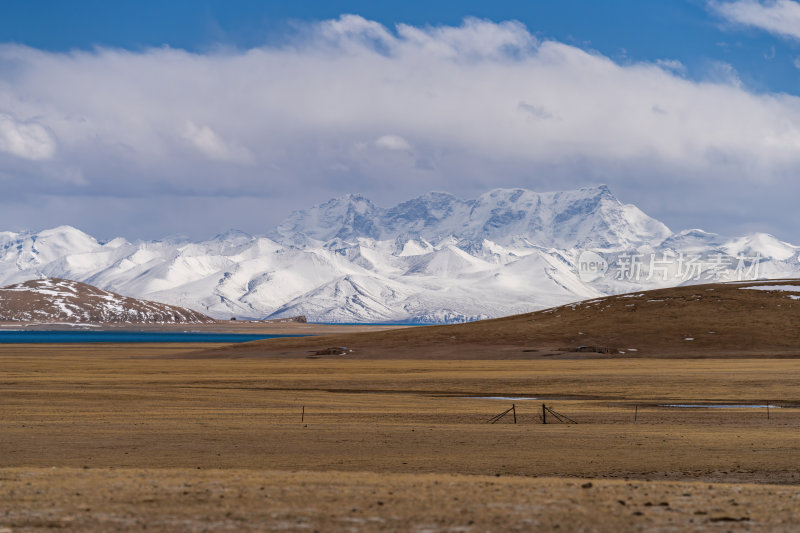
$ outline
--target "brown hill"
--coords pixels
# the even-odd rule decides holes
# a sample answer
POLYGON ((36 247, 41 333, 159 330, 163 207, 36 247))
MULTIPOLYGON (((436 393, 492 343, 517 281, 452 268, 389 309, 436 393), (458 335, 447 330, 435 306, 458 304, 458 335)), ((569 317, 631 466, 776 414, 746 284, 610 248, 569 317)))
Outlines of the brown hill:
POLYGON ((371 333, 259 341, 195 353, 194 357, 257 357, 264 356, 348 358, 529 359, 550 357, 567 358, 600 357, 641 357, 646 356, 689 357, 800 356, 800 280, 762 281, 697 285, 611 296, 527 314, 457 325, 418 327, 371 333))
POLYGON ((215 323, 214 319, 200 313, 187 309, 155 302, 126 297, 82 283, 63 279, 49 278, 35 280, 0 288, 0 321, 29 323, 54 322, 103 324, 117 323, 122 324, 138 324, 215 323))

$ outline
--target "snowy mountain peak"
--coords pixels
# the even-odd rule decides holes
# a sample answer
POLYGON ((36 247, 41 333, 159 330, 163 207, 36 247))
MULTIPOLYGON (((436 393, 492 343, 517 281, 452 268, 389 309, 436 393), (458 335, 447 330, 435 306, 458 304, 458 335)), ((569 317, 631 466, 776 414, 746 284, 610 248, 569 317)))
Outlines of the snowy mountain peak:
POLYGON ((252 235, 242 231, 234 229, 232 229, 217 235, 211 240, 216 241, 233 241, 231 240, 240 241, 244 241, 252 239, 252 235))
POLYGON ((103 243, 103 246, 110 249, 115 249, 132 244, 125 239, 120 237, 117 237, 107 242, 103 243))
POLYGON ((28 269, 36 272, 36 277, 42 277, 40 268, 67 255, 74 254, 89 253, 96 250, 101 246, 96 239, 81 231, 71 226, 60 226, 37 233, 26 232, 22 233, 16 233, 6 232, 0 235, 0 263, 13 263, 20 269, 28 269))
POLYGON ((725 251, 732 255, 737 255, 756 256, 768 258, 773 258, 782 261, 788 260, 795 256, 800 251, 800 247, 784 242, 769 234, 765 233, 754 233, 749 235, 736 239, 726 244, 725 251))
POLYGON ((324 242, 337 238, 342 239, 354 239, 360 237, 376 238, 380 237, 376 222, 379 210, 371 201, 361 195, 355 194, 349 194, 344 196, 332 199, 307 210, 293 212, 277 229, 272 236, 282 242, 303 243, 308 238, 324 242))
POLYGON ((800 277, 800 248, 763 233, 732 239, 695 229, 672 234, 669 229, 634 206, 621 203, 605 185, 567 191, 537 192, 521 188, 495 189, 468 200, 446 192, 430 192, 387 208, 377 206, 361 194, 346 195, 292 214, 267 237, 231 231, 199 243, 182 238, 133 243, 118 238, 103 244, 75 228, 61 227, 36 233, 0 232, 0 285, 42 278, 64 278, 86 282, 109 291, 199 310, 218 318, 243 317, 261 318, 306 315, 313 321, 332 322, 383 321, 459 321, 525 312, 607 294, 706 281, 715 275, 721 280, 800 277), (584 251, 593 262, 600 257, 608 269, 599 274, 582 270, 584 251), (667 257, 682 257, 682 263, 664 264, 667 257))
POLYGON ((431 192, 389 208, 379 208, 363 196, 351 195, 334 199, 305 211, 296 211, 277 229, 276 238, 283 243, 306 243, 311 239, 325 242, 334 239, 352 242, 356 239, 394 240, 421 237, 435 245, 450 237, 463 241, 481 242, 486 239, 502 244, 510 244, 514 238, 526 238, 542 246, 566 249, 581 247, 607 248, 665 239, 670 233, 667 227, 632 206, 621 204, 605 185, 569 191, 539 193, 523 189, 494 189, 474 199, 462 200, 447 192, 431 192))
POLYGON ((661 245, 664 249, 674 253, 694 253, 699 251, 716 250, 725 240, 719 235, 698 229, 691 229, 679 232, 673 235, 664 240, 661 245))
POLYGON ((29 234, 31 239, 41 245, 46 243, 47 246, 66 250, 85 249, 91 249, 98 245, 97 240, 78 229, 71 226, 60 226, 55 228, 44 230, 36 234, 29 234))

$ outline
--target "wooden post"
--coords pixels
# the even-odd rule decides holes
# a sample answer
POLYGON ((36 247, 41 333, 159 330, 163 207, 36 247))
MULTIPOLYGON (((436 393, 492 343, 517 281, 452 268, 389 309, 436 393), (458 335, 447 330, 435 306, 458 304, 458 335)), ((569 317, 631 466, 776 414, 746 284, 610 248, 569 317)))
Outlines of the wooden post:
POLYGON ((635 413, 634 422, 636 422, 638 418, 638 405, 636 405, 635 408, 635 413))
POLYGON ((301 419, 301 423, 305 422, 304 421, 304 405, 302 406, 301 419))
POLYGON ((512 409, 514 424, 518 423, 517 422, 515 407, 515 404, 512 404, 512 409))
POLYGON ((767 410, 767 415, 768 421, 770 418, 770 406, 768 401, 766 408, 767 410))
POLYGON ((542 404, 542 423, 544 424, 548 423, 546 421, 546 405, 544 404, 542 404))

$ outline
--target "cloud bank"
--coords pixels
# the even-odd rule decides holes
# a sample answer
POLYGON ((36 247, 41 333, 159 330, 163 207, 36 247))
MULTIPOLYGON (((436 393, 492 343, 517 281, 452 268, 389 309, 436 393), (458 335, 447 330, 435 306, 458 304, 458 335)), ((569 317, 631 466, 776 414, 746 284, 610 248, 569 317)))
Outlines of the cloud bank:
POLYGON ((10 154, 22 159, 37 160, 51 159, 55 153, 55 141, 48 129, 35 121, 23 122, 17 121, 12 116, 0 113, 0 151, 10 154))
POLYGON ((752 0, 736 0, 732 2, 721 2, 715 1, 711 3, 712 8, 728 20, 735 23, 758 28, 780 36, 796 39, 800 39, 800 3, 794 0, 770 0, 766 1, 752 0))
MULTIPOLYGON (((606 182, 623 198, 678 227, 701 225, 715 229, 748 218, 773 229, 797 227, 792 215, 764 214, 764 207, 794 194, 800 163, 800 97, 784 94, 761 94, 749 91, 727 65, 726 76, 693 80, 680 62, 666 58, 654 63, 619 64, 600 54, 555 41, 538 39, 520 23, 467 19, 457 27, 384 26, 353 14, 305 28, 284 45, 242 50, 224 49, 202 54, 164 47, 137 52, 115 49, 51 53, 12 44, 0 45, 0 187, 0 229, 73 222, 91 232, 150 237, 176 232, 205 234, 235 226, 253 232, 265 231, 292 210, 347 192, 361 192, 388 204, 435 188, 467 195, 493 187, 518 186, 547 190, 606 182)), ((726 9, 794 9, 794 1, 769 4, 742 1, 720 6, 726 9)))

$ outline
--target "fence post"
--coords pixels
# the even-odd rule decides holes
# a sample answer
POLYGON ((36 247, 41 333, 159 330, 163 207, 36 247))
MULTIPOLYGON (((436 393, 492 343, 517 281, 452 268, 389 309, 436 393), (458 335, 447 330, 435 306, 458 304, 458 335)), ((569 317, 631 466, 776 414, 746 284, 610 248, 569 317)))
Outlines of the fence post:
POLYGON ((517 424, 517 421, 515 408, 515 404, 512 404, 512 409, 514 424, 517 424))
POLYGON ((304 421, 304 405, 302 406, 301 419, 301 423, 305 422, 304 421))
POLYGON ((548 423, 546 421, 546 406, 543 402, 542 407, 542 423, 544 424, 548 423))

